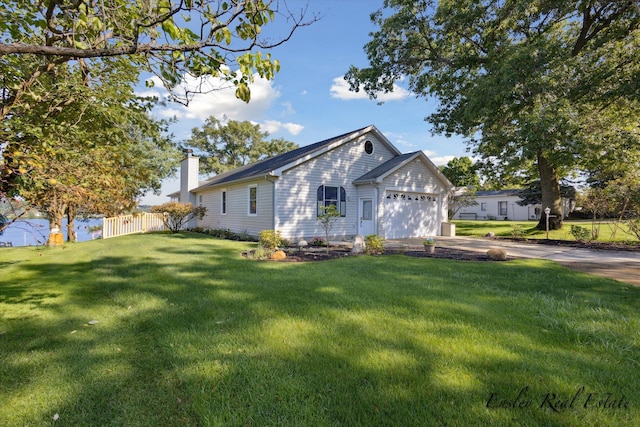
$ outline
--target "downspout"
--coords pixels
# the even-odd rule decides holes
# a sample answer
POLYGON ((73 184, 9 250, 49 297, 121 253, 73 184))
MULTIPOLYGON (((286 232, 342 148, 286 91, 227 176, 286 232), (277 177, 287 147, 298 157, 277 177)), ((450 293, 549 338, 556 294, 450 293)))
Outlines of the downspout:
POLYGON ((273 185, 272 188, 272 219, 271 217, 272 225, 272 230, 276 231, 276 180, 269 180, 270 176, 266 175, 268 176, 265 176, 265 180, 273 185))
POLYGON ((448 212, 445 213, 444 206, 445 197, 449 197, 445 194, 439 193, 437 197, 438 201, 437 202, 438 209, 437 210, 437 221, 438 227, 436 231, 436 236, 442 235, 443 218, 446 214, 447 222, 449 221, 448 212))
POLYGON ((378 184, 376 180, 371 180, 370 184, 374 189, 374 198, 375 202, 374 209, 375 209, 373 217, 374 217, 374 223, 373 221, 374 230, 374 234, 377 235, 379 234, 378 223, 379 211, 378 207, 379 201, 379 191, 378 184))

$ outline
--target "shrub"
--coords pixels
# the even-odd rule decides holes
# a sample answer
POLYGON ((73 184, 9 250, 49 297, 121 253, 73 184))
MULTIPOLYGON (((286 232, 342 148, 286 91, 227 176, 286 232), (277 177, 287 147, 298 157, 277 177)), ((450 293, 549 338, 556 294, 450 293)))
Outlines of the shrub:
POLYGON ((323 238, 319 237, 314 237, 308 242, 310 246, 314 246, 317 247, 321 246, 325 246, 326 244, 323 238))
POLYGON ((261 230, 259 236, 259 245, 267 249, 276 249, 280 246, 282 242, 281 235, 280 231, 270 230, 261 230))
POLYGON ((365 251, 368 255, 378 254, 382 254, 384 249, 383 244, 384 239, 377 235, 373 234, 365 237, 366 246, 365 251))
POLYGON ((525 238, 524 237, 524 231, 520 225, 518 224, 514 224, 511 231, 512 238, 517 239, 525 238))
POLYGON ((575 225, 571 225, 570 234, 578 241, 586 241, 590 239, 591 235, 590 231, 587 228, 575 225))
POLYGON ((237 240, 242 241, 251 242, 255 241, 255 238, 248 233, 249 232, 245 230, 245 231, 238 234, 237 236, 237 240))
POLYGON ((262 260, 269 259, 269 258, 273 252, 273 251, 265 248, 259 245, 256 249, 247 253, 247 258, 251 259, 262 260))
POLYGON ((206 213, 206 207, 200 206, 194 206, 190 203, 169 202, 161 205, 151 207, 151 212, 156 213, 164 213, 163 221, 166 227, 173 233, 178 233, 188 221, 195 218, 202 219, 206 213))
POLYGON ((628 221, 628 227, 631 233, 633 233, 640 242, 640 218, 633 218, 628 221))
POLYGON ((330 231, 334 224, 340 216, 340 212, 335 205, 332 204, 328 206, 321 207, 322 212, 317 218, 325 232, 326 241, 327 245, 327 254, 329 250, 329 235, 330 231))

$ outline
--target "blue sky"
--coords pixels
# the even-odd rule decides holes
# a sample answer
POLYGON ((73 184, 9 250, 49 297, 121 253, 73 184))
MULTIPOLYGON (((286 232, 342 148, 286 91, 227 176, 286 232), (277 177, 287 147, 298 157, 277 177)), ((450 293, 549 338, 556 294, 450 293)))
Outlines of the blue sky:
MULTIPOLYGON (((343 77, 351 65, 366 67, 368 63, 363 47, 370 38, 368 34, 376 29, 370 21, 369 15, 381 7, 383 0, 287 0, 288 8, 296 13, 308 5, 308 15, 317 14, 322 18, 308 27, 300 28, 289 41, 272 51, 272 57, 280 61, 281 69, 273 81, 258 80, 251 86, 252 100, 248 105, 234 98, 233 90, 220 90, 196 96, 187 108, 175 102, 154 112, 160 117, 176 117, 179 121, 170 128, 178 142, 190 138, 192 128, 201 126, 208 116, 225 117, 235 120, 248 120, 258 124, 274 138, 282 137, 303 146, 372 124, 379 128, 396 147, 403 152, 422 150, 439 166, 452 158, 467 155, 462 138, 431 135, 430 126, 424 119, 433 109, 436 101, 417 98, 401 86, 392 94, 371 101, 364 93, 350 93, 343 77)), ((177 178, 164 181, 161 196, 149 195, 141 199, 141 204, 160 204, 169 200, 165 195, 180 189, 177 178)), ((287 28, 287 22, 277 20, 264 28, 264 35, 275 37, 287 28)), ((161 97, 166 94, 158 86, 152 90, 140 89, 141 93, 153 94, 161 97)))

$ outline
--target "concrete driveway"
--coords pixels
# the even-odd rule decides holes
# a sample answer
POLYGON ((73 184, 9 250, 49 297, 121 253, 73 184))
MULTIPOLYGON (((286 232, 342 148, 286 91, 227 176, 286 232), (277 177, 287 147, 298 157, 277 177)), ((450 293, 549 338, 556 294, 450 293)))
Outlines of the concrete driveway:
MULTIPOLYGON (((504 249, 508 255, 519 258, 534 258, 551 260, 573 269, 621 281, 627 283, 640 286, 640 252, 634 252, 585 249, 542 244, 522 243, 509 240, 486 238, 456 237, 436 237, 437 246, 484 253, 488 250, 494 248, 504 249)), ((410 248, 422 247, 422 238, 417 238, 384 241, 385 245, 391 247, 403 247, 410 248)))

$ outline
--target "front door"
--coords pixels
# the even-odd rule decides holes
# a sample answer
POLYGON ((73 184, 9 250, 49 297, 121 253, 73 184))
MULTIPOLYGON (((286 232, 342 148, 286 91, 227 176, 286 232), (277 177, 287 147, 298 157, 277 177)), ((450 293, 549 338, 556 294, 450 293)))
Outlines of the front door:
POLYGON ((372 198, 359 198, 359 224, 358 233, 363 236, 375 234, 374 230, 373 221, 373 203, 372 198))

